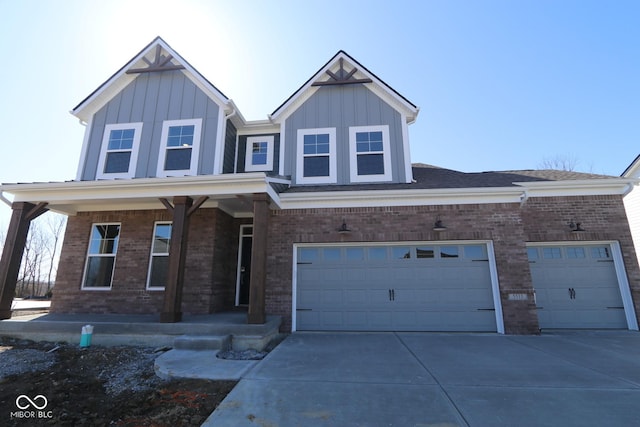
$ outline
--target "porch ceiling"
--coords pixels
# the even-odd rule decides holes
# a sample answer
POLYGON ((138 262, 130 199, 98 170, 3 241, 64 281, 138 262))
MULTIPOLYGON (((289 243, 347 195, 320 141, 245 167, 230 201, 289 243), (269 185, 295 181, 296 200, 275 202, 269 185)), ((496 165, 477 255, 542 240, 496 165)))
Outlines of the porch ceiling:
POLYGON ((175 196, 208 197, 203 207, 218 207, 234 217, 250 216, 252 212, 252 195, 258 193, 267 193, 276 207, 280 206, 278 193, 272 187, 272 183, 289 184, 281 179, 268 178, 264 173, 251 173, 239 175, 192 176, 165 178, 142 178, 125 180, 76 181, 49 183, 36 183, 2 184, 0 188, 0 196, 5 202, 12 203, 3 194, 13 195, 12 202, 47 202, 50 210, 70 215, 86 211, 165 209, 159 198, 166 198, 170 200, 175 196))

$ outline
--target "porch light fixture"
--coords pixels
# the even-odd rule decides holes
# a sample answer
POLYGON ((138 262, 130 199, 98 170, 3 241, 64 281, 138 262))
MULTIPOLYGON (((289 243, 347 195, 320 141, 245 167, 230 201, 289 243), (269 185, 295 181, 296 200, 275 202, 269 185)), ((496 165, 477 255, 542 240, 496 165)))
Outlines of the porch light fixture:
POLYGON ((447 229, 447 227, 443 225, 442 221, 438 215, 434 224, 433 230, 439 232, 448 230, 447 229))
POLYGON ((348 227, 345 220, 343 218, 343 221, 341 225, 338 229, 337 231, 341 234, 343 234, 350 233, 351 231, 348 227))
POLYGON ((572 219, 571 222, 568 224, 571 230, 571 232, 581 232, 586 231, 581 227, 581 223, 579 222, 574 222, 572 219))

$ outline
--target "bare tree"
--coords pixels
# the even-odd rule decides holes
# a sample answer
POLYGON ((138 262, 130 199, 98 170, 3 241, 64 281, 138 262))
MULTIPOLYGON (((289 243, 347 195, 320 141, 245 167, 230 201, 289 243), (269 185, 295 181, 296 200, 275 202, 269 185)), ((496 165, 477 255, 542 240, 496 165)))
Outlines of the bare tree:
POLYGON ((575 171, 579 162, 577 158, 573 155, 557 155, 553 157, 545 157, 542 162, 538 165, 538 169, 550 169, 568 171, 575 171))
POLYGON ((48 213, 33 221, 32 221, 26 241, 16 291, 16 296, 25 296, 29 295, 40 296, 48 294, 52 287, 57 269, 58 260, 57 256, 62 242, 62 237, 66 224, 66 217, 56 214, 48 213))
POLYGON ((58 260, 57 257, 60 245, 61 245, 64 231, 66 227, 66 218, 64 215, 50 215, 47 219, 48 230, 50 235, 50 242, 47 247, 50 259, 48 272, 46 293, 48 294, 51 290, 52 284, 52 279, 57 271, 58 260))

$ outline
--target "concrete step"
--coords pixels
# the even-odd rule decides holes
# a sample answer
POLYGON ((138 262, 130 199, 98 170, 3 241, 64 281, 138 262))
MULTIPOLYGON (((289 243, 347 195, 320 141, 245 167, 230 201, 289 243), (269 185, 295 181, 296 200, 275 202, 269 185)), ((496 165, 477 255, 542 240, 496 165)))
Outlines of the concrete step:
POLYGON ((201 336, 196 336, 184 335, 175 338, 173 345, 174 349, 183 350, 228 350, 231 346, 231 335, 201 336))

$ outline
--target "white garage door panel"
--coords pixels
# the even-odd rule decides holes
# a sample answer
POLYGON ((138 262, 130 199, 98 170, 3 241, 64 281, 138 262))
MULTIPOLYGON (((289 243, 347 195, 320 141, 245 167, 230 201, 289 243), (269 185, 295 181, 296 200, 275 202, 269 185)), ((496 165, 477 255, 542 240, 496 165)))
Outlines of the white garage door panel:
POLYGON ((489 266, 486 253, 486 245, 475 244, 475 260, 471 255, 465 258, 464 245, 453 245, 433 244, 430 258, 418 258, 416 247, 395 246, 367 248, 359 247, 300 248, 298 254, 296 330, 413 331, 497 331, 489 266), (457 258, 440 258, 440 247, 455 255, 459 254, 457 258))
POLYGON ((593 329, 600 328, 611 329, 628 328, 614 264, 608 244, 574 245, 529 247, 529 257, 533 284, 536 294, 536 302, 540 327, 545 328, 593 329))

